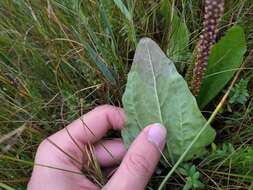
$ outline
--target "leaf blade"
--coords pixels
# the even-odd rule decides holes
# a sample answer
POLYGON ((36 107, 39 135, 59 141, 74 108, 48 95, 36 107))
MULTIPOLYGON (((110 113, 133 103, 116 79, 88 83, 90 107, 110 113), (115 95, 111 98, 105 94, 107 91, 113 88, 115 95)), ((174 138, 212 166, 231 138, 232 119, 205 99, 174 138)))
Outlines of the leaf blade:
MULTIPOLYGON (((148 38, 144 38, 138 44, 132 67, 128 77, 127 86, 123 98, 123 103, 127 119, 126 120, 126 126, 122 133, 123 138, 128 145, 133 141, 135 137, 140 131, 144 127, 152 123, 162 123, 167 129, 168 134, 167 143, 167 152, 172 162, 175 162, 184 151, 189 143, 194 137, 200 129, 206 122, 199 110, 195 99, 190 92, 182 76, 178 74, 174 65, 161 50, 157 44, 148 38)), ((194 154, 198 154, 204 150, 205 145, 206 145, 213 141, 215 134, 214 130, 212 128, 208 127, 204 134, 192 149, 191 151, 186 159, 193 158, 194 154)))
POLYGON ((175 15, 174 14, 172 21, 171 26, 172 24, 172 30, 170 35, 169 44, 167 51, 167 55, 171 57, 171 59, 175 62, 179 62, 186 61, 186 55, 189 54, 190 54, 189 45, 190 41, 189 36, 189 31, 185 22, 179 16, 175 15))
POLYGON ((132 16, 131 15, 127 8, 122 1, 123 0, 114 0, 115 5, 119 8, 123 15, 130 21, 132 20, 132 16))
POLYGON ((101 59, 97 54, 93 48, 88 44, 86 44, 86 47, 85 45, 88 54, 89 54, 90 57, 96 65, 99 70, 103 75, 111 84, 116 85, 116 81, 113 75, 107 66, 101 59))
POLYGON ((205 107, 212 99, 218 95, 218 94, 225 86, 233 76, 236 71, 242 63, 244 55, 246 51, 246 42, 244 32, 242 28, 238 26, 234 26, 229 29, 225 36, 216 44, 212 47, 211 53, 209 57, 208 66, 204 79, 203 79, 199 95, 197 98, 198 103, 201 108, 205 107))

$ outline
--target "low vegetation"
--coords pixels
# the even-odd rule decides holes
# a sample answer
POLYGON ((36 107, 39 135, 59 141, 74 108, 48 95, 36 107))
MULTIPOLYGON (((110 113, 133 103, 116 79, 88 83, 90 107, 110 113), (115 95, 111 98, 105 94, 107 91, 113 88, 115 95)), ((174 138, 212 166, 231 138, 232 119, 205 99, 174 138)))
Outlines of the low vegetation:
MULTIPOLYGON (((204 31, 203 26, 205 11, 205 2, 198 0, 149 0, 145 1, 137 0, 34 0, 1 0, 0 5, 0 157, 0 189, 9 190, 15 189, 25 190, 33 167, 33 161, 37 147, 44 138, 65 126, 73 120, 98 105, 107 104, 122 106, 122 98, 127 82, 127 75, 131 67, 137 45, 142 37, 148 37, 154 40, 174 63, 178 72, 188 84, 190 89, 194 89, 193 79, 199 59, 199 42, 204 31)), ((245 189, 249 190, 253 189, 253 70, 253 51, 253 5, 251 0, 226 0, 224 4, 224 12, 219 22, 208 60, 208 65, 200 78, 199 90, 194 91, 201 112, 206 119, 215 113, 211 126, 216 132, 216 136, 213 142, 208 141, 205 154, 187 160, 178 166, 172 176, 166 180, 165 176, 171 171, 171 167, 174 163, 169 158, 169 164, 160 163, 147 189, 158 189, 163 180, 165 189, 245 189), (224 94, 228 94, 227 100, 220 102, 224 94)), ((117 132, 111 136, 120 136, 117 132)))

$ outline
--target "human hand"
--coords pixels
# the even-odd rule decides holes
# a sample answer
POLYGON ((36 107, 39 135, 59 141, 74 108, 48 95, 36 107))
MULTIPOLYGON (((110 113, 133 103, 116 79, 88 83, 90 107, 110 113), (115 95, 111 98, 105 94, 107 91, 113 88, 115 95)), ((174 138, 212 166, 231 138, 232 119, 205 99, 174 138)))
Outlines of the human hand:
POLYGON ((94 148, 94 154, 98 163, 102 167, 111 167, 121 163, 118 169, 102 189, 104 190, 143 190, 151 177, 160 158, 160 153, 164 146, 166 133, 165 128, 158 124, 153 124, 144 128, 127 151, 124 146, 122 140, 117 139, 111 140, 101 140, 110 129, 117 130, 121 130, 124 126, 124 114, 123 109, 107 105, 97 107, 97 108, 86 114, 63 129, 49 137, 41 143, 37 151, 35 159, 36 164, 33 170, 32 176, 28 185, 28 190, 98 190, 102 188, 89 181, 84 175, 80 175, 82 169, 88 162, 88 156, 84 150, 87 144, 93 144, 94 148), (55 167, 53 168, 43 167, 42 165, 55 167), (55 168, 60 168, 66 170, 60 170, 55 168), (73 171, 71 173, 67 171, 73 171))

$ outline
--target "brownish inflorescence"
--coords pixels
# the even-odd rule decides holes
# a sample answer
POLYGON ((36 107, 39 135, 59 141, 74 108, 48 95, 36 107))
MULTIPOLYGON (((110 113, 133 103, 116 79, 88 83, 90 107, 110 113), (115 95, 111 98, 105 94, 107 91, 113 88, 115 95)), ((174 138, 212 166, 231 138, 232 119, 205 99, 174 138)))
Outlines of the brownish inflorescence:
POLYGON ((215 43, 216 38, 218 30, 218 25, 221 17, 222 17, 224 10, 224 0, 206 0, 205 3, 205 14, 202 33, 200 36, 200 40, 198 45, 197 54, 197 60, 193 73, 192 83, 191 86, 192 92, 196 97, 199 93, 202 79, 208 63, 208 57, 210 53, 212 45, 215 43))

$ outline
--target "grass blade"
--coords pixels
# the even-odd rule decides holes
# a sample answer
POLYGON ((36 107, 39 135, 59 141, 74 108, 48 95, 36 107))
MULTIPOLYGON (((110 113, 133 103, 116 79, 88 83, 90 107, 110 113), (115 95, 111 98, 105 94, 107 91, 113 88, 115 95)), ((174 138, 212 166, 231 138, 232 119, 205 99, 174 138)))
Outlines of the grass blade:
POLYGON ((119 8, 122 13, 126 18, 128 22, 127 23, 125 27, 128 28, 128 35, 129 41, 133 42, 136 47, 137 43, 136 32, 136 27, 134 26, 133 17, 132 15, 126 7, 122 1, 123 0, 114 0, 114 2, 118 8, 119 8))
POLYGON ((4 189, 2 190, 15 190, 15 189, 5 184, 0 182, 0 187, 4 189))
POLYGON ((123 0, 114 0, 115 5, 119 8, 123 15, 130 21, 132 21, 132 17, 130 13, 122 1, 123 0))
POLYGON ((86 44, 86 49, 90 57, 93 61, 104 76, 104 77, 114 85, 116 85, 116 81, 111 72, 101 59, 97 54, 93 48, 88 44, 86 44))

